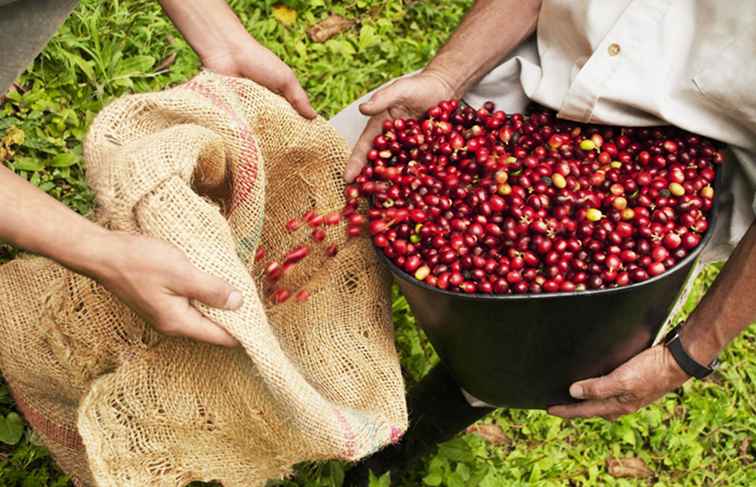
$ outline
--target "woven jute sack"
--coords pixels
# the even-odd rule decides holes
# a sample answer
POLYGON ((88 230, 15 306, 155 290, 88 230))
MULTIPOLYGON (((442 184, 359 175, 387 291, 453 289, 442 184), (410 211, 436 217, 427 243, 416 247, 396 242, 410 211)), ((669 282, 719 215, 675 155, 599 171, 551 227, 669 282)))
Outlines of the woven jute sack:
POLYGON ((344 207, 342 173, 347 153, 344 142, 325 120, 304 121, 282 98, 249 81, 203 72, 188 83, 164 92, 127 96, 109 105, 97 117, 84 144, 88 180, 97 197, 96 221, 110 229, 147 235, 168 241, 181 249, 198 268, 222 278, 243 292, 244 304, 238 311, 220 311, 195 303, 199 310, 233 335, 243 347, 230 349, 160 335, 97 283, 38 256, 18 259, 0 267, 0 367, 22 412, 61 465, 81 485, 120 486, 182 486, 194 480, 217 480, 227 486, 250 486, 286 476, 295 462, 333 458, 356 460, 398 439, 408 425, 403 385, 391 326, 389 280, 366 238, 347 239, 342 224, 328 227, 327 242, 339 245, 336 257, 325 256, 324 245, 314 245, 309 256, 286 273, 279 284, 293 290, 308 289, 311 299, 273 304, 263 270, 269 259, 254 263, 259 244, 270 258, 279 258, 294 246, 309 242, 309 229, 287 233, 285 221, 313 209, 323 214, 344 207))

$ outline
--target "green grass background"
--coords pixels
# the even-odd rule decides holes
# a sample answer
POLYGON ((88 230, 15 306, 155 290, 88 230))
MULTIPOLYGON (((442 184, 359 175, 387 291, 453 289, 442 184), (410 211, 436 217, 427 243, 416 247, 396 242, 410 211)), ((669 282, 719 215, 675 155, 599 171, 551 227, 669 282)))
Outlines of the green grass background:
MULTIPOLYGON (((484 421, 501 426, 502 438, 497 446, 471 434, 461 435, 413 468, 405 478, 391 480, 391 485, 500 486, 533 485, 646 485, 673 486, 756 485, 754 437, 756 433, 756 327, 752 326, 724 352, 722 367, 711 380, 691 382, 652 406, 612 423, 598 419, 567 421, 536 411, 499 410, 484 421), (640 457, 654 474, 644 479, 618 479, 607 474, 607 458, 640 457)), ((199 61, 152 0, 85 0, 19 82, 25 92, 12 94, 0 108, 0 139, 12 128, 24 130, 24 143, 8 144, 14 155, 4 164, 77 211, 85 213, 92 207, 92 194, 84 182, 81 143, 90 121, 106 102, 125 93, 157 90, 186 80, 199 70, 199 61), (177 59, 167 72, 155 73, 160 61, 175 53, 177 59)), ((319 113, 329 117, 367 91, 396 76, 421 67, 451 33, 471 1, 381 0, 293 0, 283 2, 297 13, 296 22, 285 27, 272 16, 273 1, 238 0, 230 2, 254 36, 292 65, 319 113), (333 13, 358 21, 352 29, 324 43, 313 43, 306 35, 307 29, 333 13)), ((0 431, 7 442, 0 441, 0 487, 68 486, 71 482, 58 471, 32 431, 18 423, 12 399, 0 378, 0 431)), ((394 305, 397 340, 408 385, 422 377, 436 359, 403 300, 397 294, 394 305)), ((343 477, 343 464, 333 462, 298 466, 296 478, 278 485, 339 486, 343 477)), ((687 306, 687 313, 719 270, 715 265, 706 270, 687 306)), ((1 246, 0 259, 12 258, 16 250, 1 246)), ((374 485, 389 485, 386 477, 374 485)))

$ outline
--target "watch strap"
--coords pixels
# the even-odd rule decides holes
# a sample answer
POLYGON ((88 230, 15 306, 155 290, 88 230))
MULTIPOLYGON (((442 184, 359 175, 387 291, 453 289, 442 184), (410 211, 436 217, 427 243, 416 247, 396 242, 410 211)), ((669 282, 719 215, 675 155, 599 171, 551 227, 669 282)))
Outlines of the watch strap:
POLYGON ((676 362, 685 373, 696 378, 701 379, 705 378, 713 372, 717 364, 716 360, 709 365, 704 365, 698 362, 689 355, 685 350, 680 339, 679 331, 679 327, 672 331, 672 337, 666 344, 676 362))

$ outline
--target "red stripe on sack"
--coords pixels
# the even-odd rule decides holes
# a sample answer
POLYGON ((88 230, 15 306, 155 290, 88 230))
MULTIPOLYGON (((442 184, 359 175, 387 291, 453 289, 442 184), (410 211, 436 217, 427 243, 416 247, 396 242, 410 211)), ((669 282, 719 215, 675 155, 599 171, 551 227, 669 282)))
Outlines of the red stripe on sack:
POLYGON ((338 408, 334 406, 333 409, 338 421, 341 425, 343 431, 347 439, 346 443, 345 458, 348 459, 353 459, 355 450, 355 435, 346 419, 338 408))
POLYGON ((77 431, 66 426, 52 421, 47 417, 39 412, 28 404, 22 395, 16 392, 13 386, 9 383, 10 389, 18 408, 21 412, 26 420, 32 427, 36 431, 43 435, 45 439, 72 450, 80 450, 84 449, 83 441, 77 431))
POLYGON ((259 154, 258 148, 249 128, 247 121, 239 117, 235 111, 224 101, 198 82, 192 81, 178 87, 188 89, 208 99, 214 106, 222 111, 236 123, 237 127, 232 127, 241 141, 241 162, 234 176, 232 200, 228 213, 231 214, 240 204, 246 200, 253 190, 258 173, 258 168, 255 162, 259 154))

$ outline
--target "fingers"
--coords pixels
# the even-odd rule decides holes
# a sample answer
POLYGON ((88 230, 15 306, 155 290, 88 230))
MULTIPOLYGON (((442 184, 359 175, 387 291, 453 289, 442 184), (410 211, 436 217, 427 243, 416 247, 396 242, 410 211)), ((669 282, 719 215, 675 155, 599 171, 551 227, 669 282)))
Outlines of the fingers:
POLYGON ((569 390, 571 396, 577 399, 585 399, 585 401, 575 404, 554 406, 548 409, 549 414, 566 418, 602 416, 607 419, 615 419, 620 416, 634 412, 638 407, 634 403, 634 394, 629 389, 620 369, 606 376, 584 380, 572 384, 569 390))
POLYGON ((367 155, 371 148, 374 137, 381 133, 383 123, 388 117, 388 113, 384 112, 372 117, 368 122, 360 137, 354 147, 346 166, 344 176, 345 180, 350 184, 357 177, 365 164, 367 155))
POLYGON ((571 396, 577 399, 605 399, 619 395, 625 391, 625 386, 619 378, 618 374, 613 373, 606 376, 580 381, 572 384, 569 390, 571 396))
POLYGON ((173 336, 183 336, 195 340, 211 344, 228 347, 235 347, 239 345, 236 339, 215 323, 205 317, 195 308, 185 301, 183 306, 177 305, 175 311, 171 313, 169 318, 164 318, 155 324, 156 328, 163 333, 173 336))
POLYGON ((281 93, 297 111, 299 114, 308 119, 313 119, 317 117, 317 113, 311 105, 307 95, 297 79, 292 73, 285 82, 282 88, 281 93))
POLYGON ((403 97, 403 90, 401 82, 395 82, 378 91, 366 102, 360 105, 359 108, 364 115, 373 116, 385 111, 401 101, 403 97))
POLYGON ((235 310, 239 308, 243 302, 243 298, 242 294, 224 281, 214 276, 204 272, 192 266, 180 283, 173 290, 175 293, 190 299, 196 300, 212 307, 227 310, 235 310))
POLYGON ((631 412, 635 409, 620 401, 618 397, 612 397, 608 399, 584 401, 576 404, 555 406, 548 408, 548 414, 565 418, 591 417, 600 416, 609 419, 613 419, 631 412))
POLYGON ((212 344, 229 347, 234 347, 239 345, 236 339, 214 322, 204 316, 198 309, 191 305, 190 300, 195 300, 214 308, 229 310, 235 310, 239 308, 244 300, 241 293, 221 279, 198 269, 187 261, 188 270, 183 275, 180 284, 173 286, 172 292, 177 295, 168 297, 171 301, 166 303, 162 316, 155 325, 157 329, 169 335, 182 336, 212 344))
POLYGON ((272 52, 253 41, 247 50, 236 56, 234 63, 236 68, 240 75, 252 80, 283 96, 299 114, 308 119, 313 119, 317 117, 317 113, 311 105, 308 97, 292 70, 272 52))

